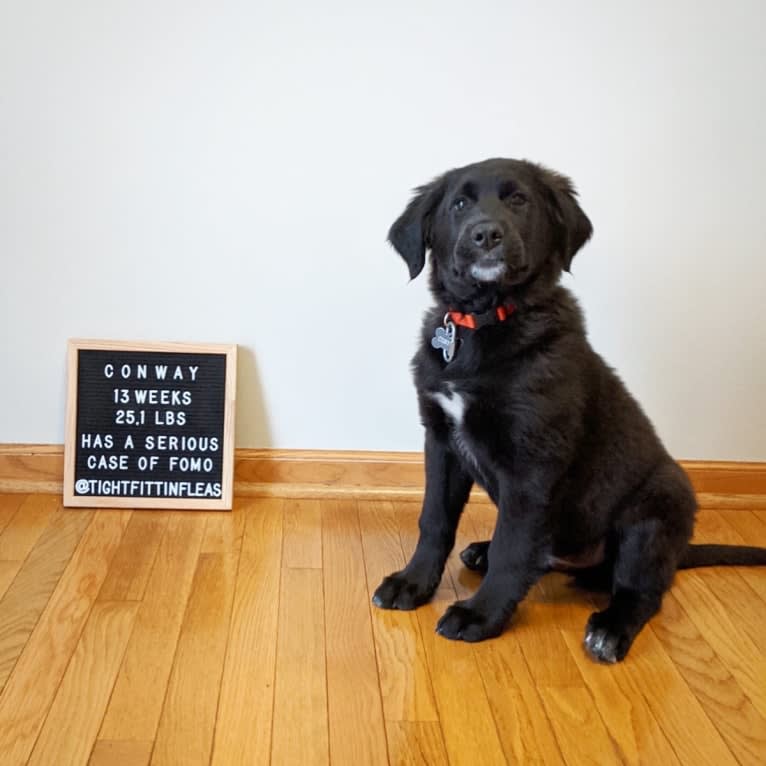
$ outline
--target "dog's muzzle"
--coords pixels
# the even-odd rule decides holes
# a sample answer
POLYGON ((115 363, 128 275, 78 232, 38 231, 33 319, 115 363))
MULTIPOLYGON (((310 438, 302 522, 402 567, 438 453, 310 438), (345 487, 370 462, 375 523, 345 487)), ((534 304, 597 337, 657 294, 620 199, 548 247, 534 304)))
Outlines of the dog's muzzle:
POLYGON ((516 281, 524 277, 529 268, 521 262, 522 258, 514 254, 518 248, 514 247, 517 237, 513 237, 513 232, 508 233, 503 225, 497 221, 485 219, 475 223, 467 225, 460 239, 455 252, 456 261, 461 271, 477 282, 488 283, 503 281, 516 281))

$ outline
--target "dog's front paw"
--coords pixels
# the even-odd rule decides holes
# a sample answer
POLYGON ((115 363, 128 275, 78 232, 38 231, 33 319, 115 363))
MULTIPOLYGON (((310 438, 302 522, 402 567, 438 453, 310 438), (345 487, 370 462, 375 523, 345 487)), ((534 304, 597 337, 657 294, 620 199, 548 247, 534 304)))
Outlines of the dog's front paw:
POLYGON ((407 577, 403 572, 397 572, 385 578, 377 588, 372 598, 372 603, 381 608, 388 609, 411 610, 429 601, 433 595, 439 583, 422 582, 416 578, 407 577))
POLYGON ((495 637, 502 633, 506 621, 503 616, 494 616, 485 614, 480 610, 469 606, 467 601, 459 601, 450 606, 439 621, 436 630, 439 634, 449 639, 476 642, 495 637))
POLYGON ((631 636, 614 623, 608 611, 593 613, 587 623, 584 640, 584 647, 592 659, 599 662, 612 664, 624 659, 632 642, 631 636))

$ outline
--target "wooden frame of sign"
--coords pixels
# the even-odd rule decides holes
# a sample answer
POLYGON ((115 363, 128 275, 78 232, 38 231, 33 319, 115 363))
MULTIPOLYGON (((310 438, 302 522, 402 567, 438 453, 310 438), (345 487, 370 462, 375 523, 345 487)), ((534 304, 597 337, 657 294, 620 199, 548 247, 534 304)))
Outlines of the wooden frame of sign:
POLYGON ((68 342, 68 387, 64 471, 64 505, 70 507, 91 507, 208 510, 231 510, 233 494, 234 424, 236 393, 236 345, 87 340, 73 339, 68 342))

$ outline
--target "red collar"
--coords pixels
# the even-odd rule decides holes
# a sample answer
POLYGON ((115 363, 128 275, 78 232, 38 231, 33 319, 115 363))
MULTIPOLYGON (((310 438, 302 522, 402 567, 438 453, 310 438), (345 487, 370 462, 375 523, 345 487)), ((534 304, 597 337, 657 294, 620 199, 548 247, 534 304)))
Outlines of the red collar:
POLYGON ((493 310, 488 311, 480 314, 466 314, 455 311, 451 311, 447 312, 447 316, 454 324, 474 330, 489 324, 506 321, 517 309, 515 304, 510 303, 503 306, 499 306, 493 310))

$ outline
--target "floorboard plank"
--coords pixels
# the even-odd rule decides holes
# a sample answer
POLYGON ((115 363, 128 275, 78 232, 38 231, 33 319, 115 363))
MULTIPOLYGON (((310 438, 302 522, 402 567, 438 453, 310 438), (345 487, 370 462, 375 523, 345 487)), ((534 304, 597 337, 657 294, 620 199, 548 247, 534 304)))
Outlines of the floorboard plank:
POLYGON ((716 568, 699 570, 698 575, 708 588, 724 606, 734 625, 747 636, 758 649, 762 656, 766 656, 766 623, 764 619, 764 606, 754 589, 750 587, 744 576, 744 568, 716 568))
POLYGON ((327 687, 323 584, 322 572, 316 568, 294 569, 284 567, 282 573, 281 590, 279 602, 279 637, 277 650, 273 737, 271 762, 276 765, 309 764, 319 766, 329 763, 327 687))
POLYGON ((215 721, 235 584, 238 559, 235 555, 218 553, 202 553, 199 558, 180 635, 157 733, 151 763, 160 766, 182 763, 189 766, 208 764, 211 758, 215 721))
POLYGON ((0 493, 0 536, 6 527, 12 520, 19 509, 28 496, 25 494, 4 494, 0 493))
POLYGON ((717 513, 725 522, 728 525, 736 530, 744 544, 766 547, 766 521, 763 521, 755 512, 744 510, 733 511, 729 510, 721 510, 717 513))
POLYGON ((99 601, 139 600, 143 598, 158 548, 166 529, 169 517, 167 513, 154 511, 134 511, 123 540, 116 554, 99 595, 99 601))
POLYGON ((291 500, 285 502, 284 515, 284 558, 283 565, 288 568, 322 568, 321 508, 318 500, 291 500))
POLYGON ((538 764, 546 766, 563 766, 564 763, 555 734, 516 638, 511 634, 496 640, 477 645, 475 651, 478 665, 507 762, 515 764, 538 764))
POLYGON ((154 740, 196 564, 204 527, 204 518, 193 514, 174 514, 170 519, 166 532, 159 547, 146 590, 104 719, 98 739, 145 741, 154 740))
POLYGON ((593 662, 585 653, 582 646, 582 632, 578 630, 564 630, 563 636, 616 748, 620 761, 631 766, 638 764, 671 766, 680 763, 667 737, 659 726, 634 677, 625 665, 603 665, 593 662))
POLYGON ((138 607, 137 603, 97 602, 93 608, 56 695, 29 762, 30 766, 48 766, 55 763, 68 764, 83 764, 87 762, 96 739, 103 716, 134 622, 138 607))
POLYGON ((113 741, 101 740, 96 743, 87 766, 148 766, 154 742, 113 741))
MULTIPOLYGON (((23 563, 22 561, 13 560, 11 561, 0 561, 0 603, 21 567, 23 563)), ((0 624, 2 624, 2 618, 0 615, 0 624)))
POLYGON ((20 765, 27 761, 89 614, 130 517, 130 512, 102 511, 94 516, 42 614, 14 669, 0 698, 0 748, 4 766, 20 765))
POLYGON ((207 520, 200 550, 201 554, 209 553, 214 554, 232 555, 236 557, 238 563, 243 541, 246 521, 246 505, 239 500, 235 498, 232 510, 228 512, 208 512, 206 516, 207 520))
POLYGON ((386 723, 389 754, 389 763, 393 766, 448 766, 449 762, 447 756, 440 726, 438 722, 403 721, 390 721, 386 723))
POLYGON ((740 763, 755 766, 763 763, 763 756, 766 751, 766 719, 759 714, 723 662, 704 639, 672 592, 665 595, 661 612, 652 622, 652 628, 669 656, 734 755, 740 763))
POLYGON ((621 763, 620 755, 611 739, 587 689, 583 687, 569 686, 564 687, 542 686, 540 692, 566 762, 572 765, 591 764, 595 766, 607 766, 621 763))
MULTIPOLYGON (((766 547, 766 525, 752 513, 747 511, 704 511, 699 513, 695 533, 695 539, 700 542, 739 545, 757 545, 766 547)), ((737 567, 732 569, 718 568, 719 572, 736 572, 761 599, 766 603, 766 567, 737 567)), ((766 637, 766 629, 761 629, 760 633, 766 637)))
POLYGON ((12 524, 8 524, 0 535, 0 560, 12 560, 23 561, 32 549, 48 524, 53 514, 61 508, 61 501, 59 497, 54 495, 27 495, 14 515, 12 524))
MULTIPOLYGON (((766 547, 766 524, 753 513, 745 511, 737 512, 719 512, 728 527, 736 532, 742 544, 766 547)), ((759 597, 762 603, 766 604, 766 567, 742 567, 736 568, 739 574, 759 597)))
MULTIPOLYGON (((443 579, 432 601, 416 611, 419 623, 448 757, 451 764, 496 764, 505 762, 503 750, 475 654, 473 646, 464 642, 447 640, 434 632, 439 618, 456 597, 452 579, 447 573, 443 579)), ((409 558, 417 540, 419 508, 412 503, 396 508, 404 554, 409 558)))
POLYGON ((26 559, 22 561, 13 581, 0 601, 0 690, 3 688, 15 664, 93 516, 91 511, 67 511, 53 516, 26 559))
POLYGON ((554 605, 531 598, 520 604, 509 626, 521 648, 536 686, 555 686, 559 688, 569 686, 584 687, 584 682, 577 666, 567 647, 561 632, 562 628, 584 633, 584 622, 576 621, 567 616, 566 608, 557 610, 554 605))
MULTIPOLYGON (((372 618, 385 718, 389 721, 439 721, 417 617, 413 611, 386 610, 372 607, 372 618)), ((375 590, 384 577, 403 568, 405 564, 396 516, 391 502, 359 502, 359 513, 368 588, 367 596, 371 599, 375 590)))
POLYGON ((387 764, 387 746, 377 666, 357 509, 355 501, 322 501, 323 559, 330 756, 337 763, 387 764))
POLYGON ((742 629, 737 625, 733 615, 711 589, 700 572, 692 569, 679 573, 676 577, 672 592, 705 639, 726 665, 761 716, 766 717, 766 659, 742 629))
POLYGON ((633 682, 643 695, 656 721, 671 744, 679 760, 684 764, 709 764, 717 766, 734 766, 736 760, 674 664, 655 635, 651 625, 644 628, 636 639, 627 658, 619 668, 631 676, 633 682))
POLYGON ((265 499, 242 504, 246 519, 230 627, 229 638, 217 715, 212 764, 222 766, 233 764, 267 764, 270 758, 274 690, 283 530, 283 500, 265 499))
MULTIPOLYGON (((501 639, 477 645, 474 650, 505 755, 508 763, 558 765, 564 763, 556 737, 522 651, 513 624, 501 639)), ((464 515, 464 537, 456 548, 471 542, 491 539, 496 521, 496 510, 489 505, 469 505, 464 515)))

